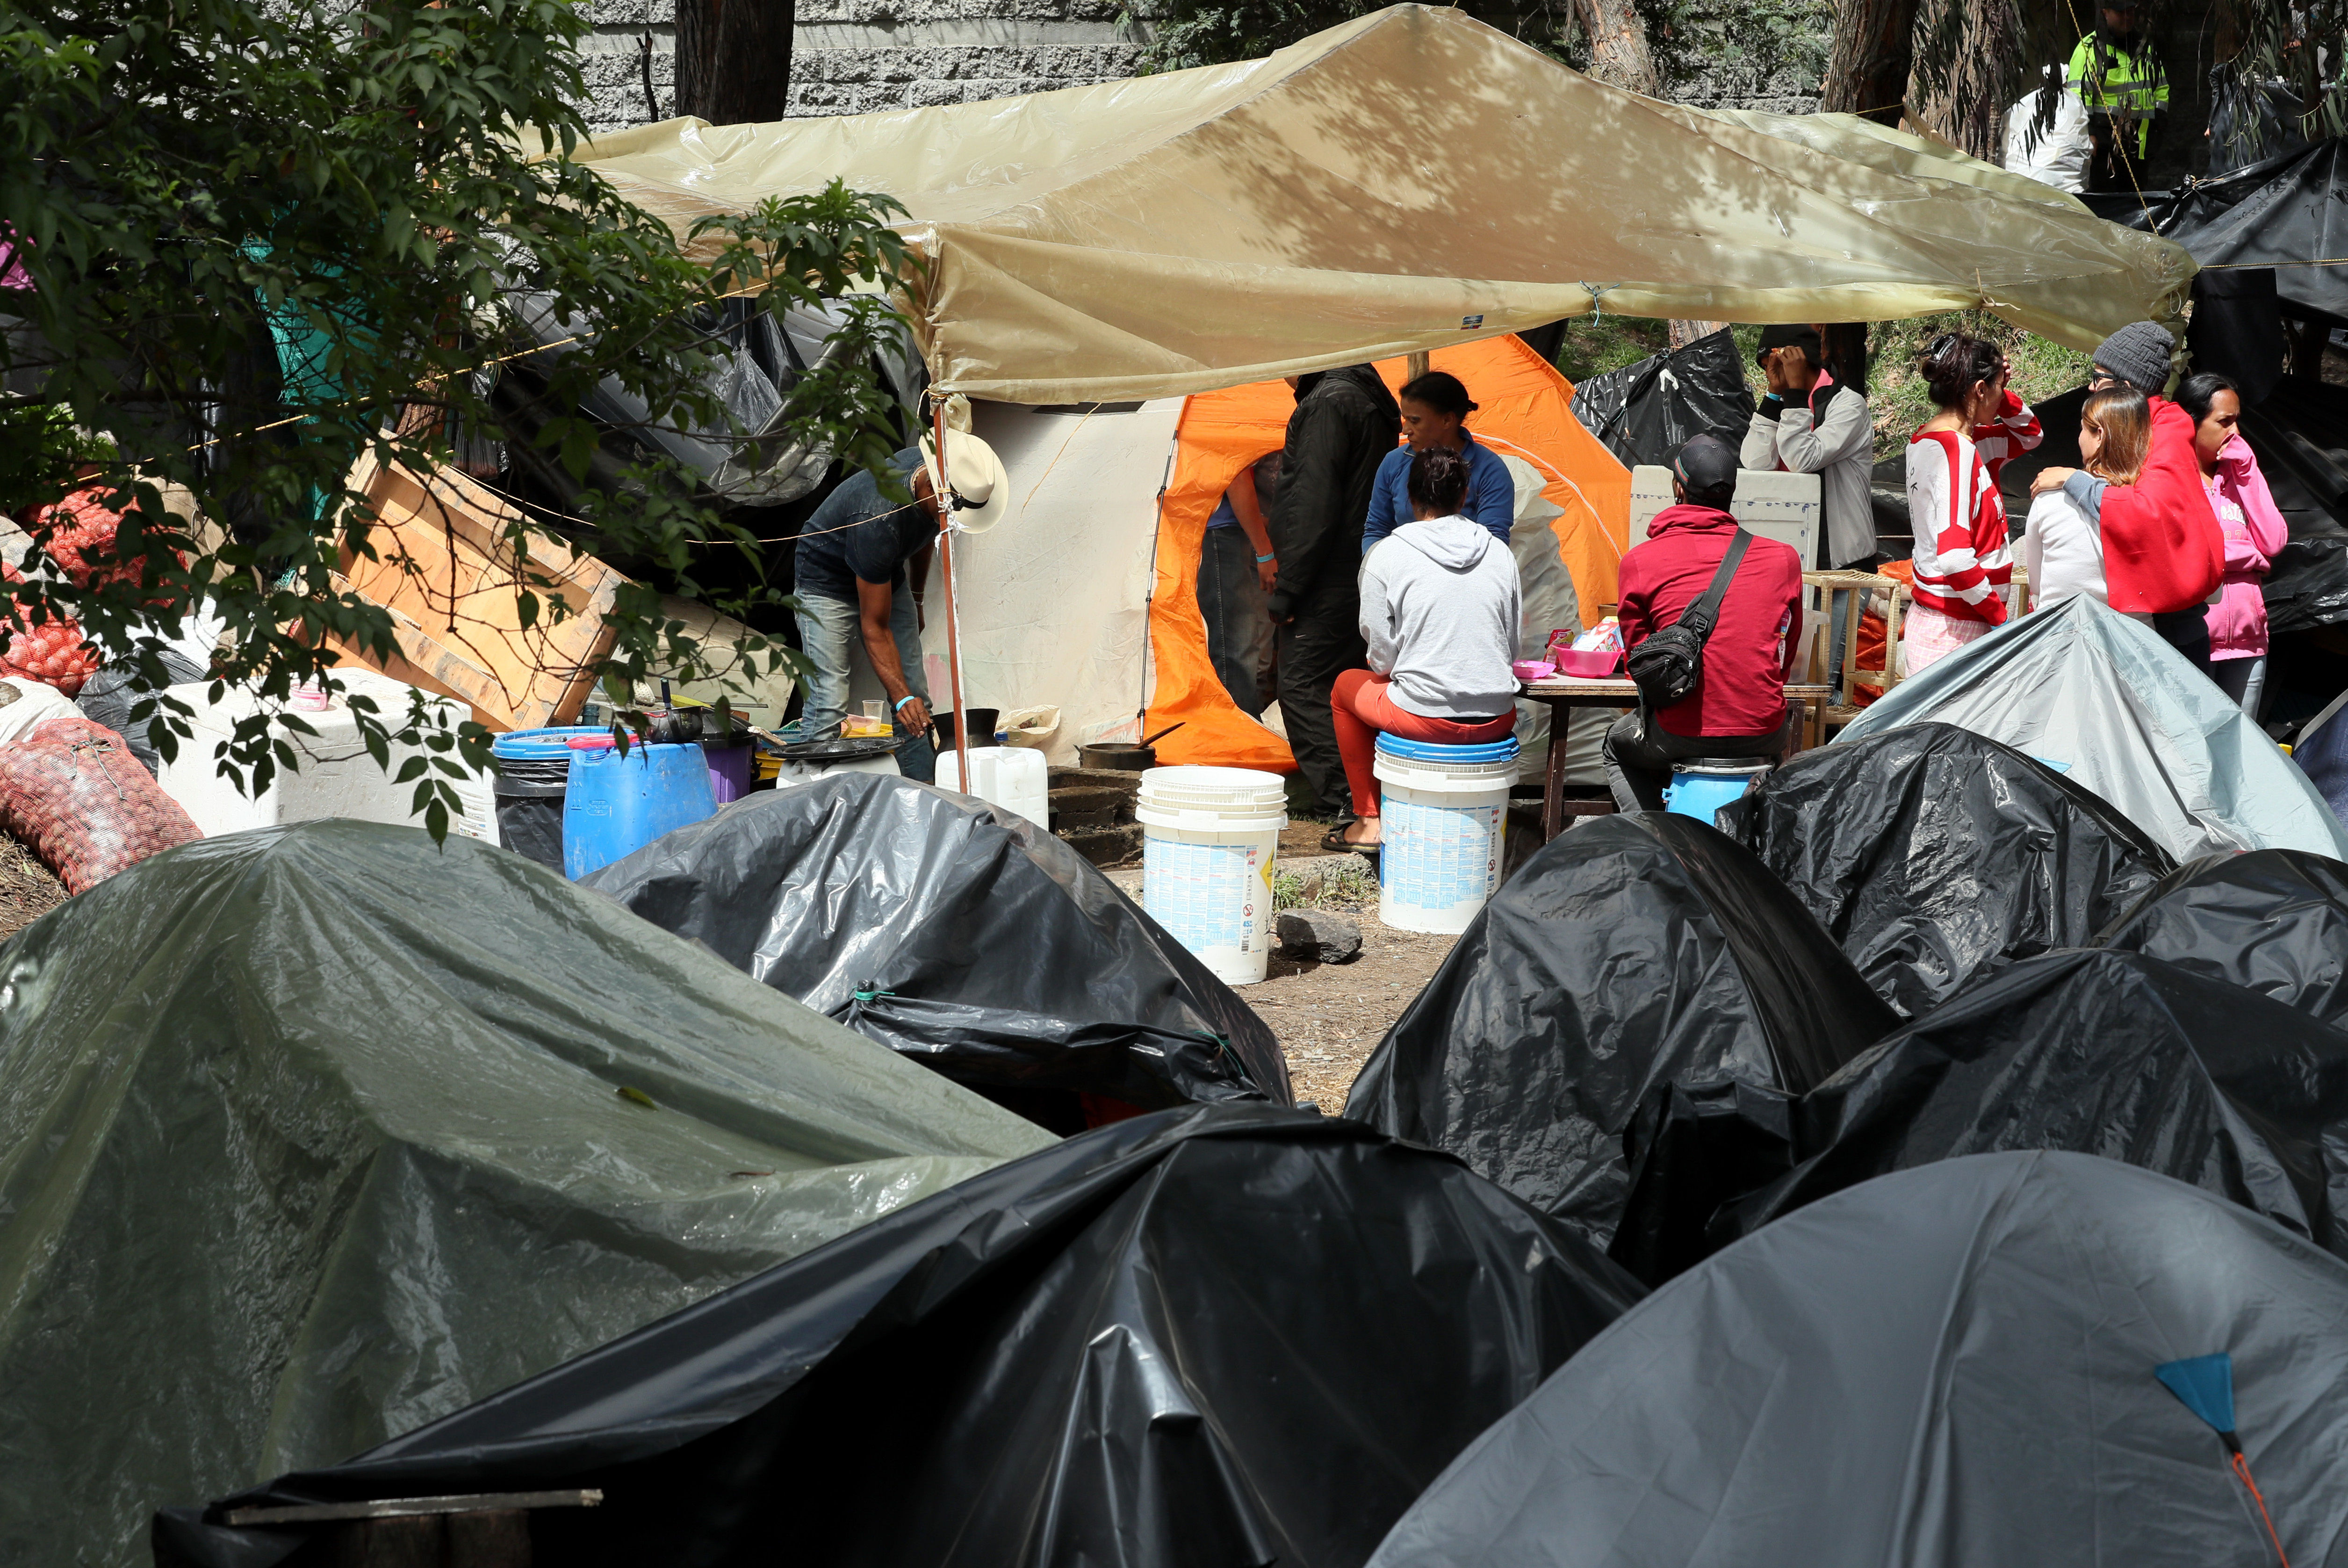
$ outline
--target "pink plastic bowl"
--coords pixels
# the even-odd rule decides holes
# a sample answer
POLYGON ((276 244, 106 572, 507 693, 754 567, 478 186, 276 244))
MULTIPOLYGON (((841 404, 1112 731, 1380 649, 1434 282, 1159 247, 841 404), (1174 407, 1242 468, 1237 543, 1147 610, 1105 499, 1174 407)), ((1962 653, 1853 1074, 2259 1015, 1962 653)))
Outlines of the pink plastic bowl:
POLYGON ((1559 650, 1556 656, 1561 674, 1580 678, 1602 678, 1613 676, 1622 656, 1619 651, 1608 650, 1585 651, 1559 650))
POLYGON ((1556 665, 1549 661, 1538 660, 1521 660, 1512 663, 1512 673, 1521 682, 1530 683, 1550 678, 1556 674, 1556 665))

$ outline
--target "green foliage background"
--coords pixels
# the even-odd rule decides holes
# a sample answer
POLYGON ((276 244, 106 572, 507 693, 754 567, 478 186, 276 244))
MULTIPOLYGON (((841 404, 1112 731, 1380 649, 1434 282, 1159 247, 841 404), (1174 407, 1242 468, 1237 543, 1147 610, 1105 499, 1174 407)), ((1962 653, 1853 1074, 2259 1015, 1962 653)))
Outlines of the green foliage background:
MULTIPOLYGON (((839 187, 675 234, 571 156, 584 134, 578 46, 588 26, 569 0, 0 0, 0 206, 35 284, 0 306, 20 316, 0 343, 0 365, 40 408, 0 419, 0 505, 20 512, 63 490, 73 457, 55 438, 61 424, 112 437, 98 484, 127 514, 117 547, 138 569, 123 580, 88 588, 36 576, 7 590, 24 622, 67 614, 108 647, 139 646, 142 686, 161 686, 160 645, 205 600, 230 624, 215 675, 277 699, 324 670, 335 638, 389 652, 389 616, 337 583, 341 562, 386 547, 345 478, 362 449, 421 474, 450 459, 452 432, 499 426, 485 366, 510 360, 530 372, 536 445, 583 480, 606 432, 579 411, 582 397, 607 379, 644 400, 652 419, 724 430, 726 416, 698 379, 711 359, 703 323, 725 296, 761 291, 771 304, 833 298, 859 288, 916 285, 885 201, 839 187), (236 525, 227 542, 206 546, 162 511, 161 486, 186 485, 207 517, 236 525), (572 340, 542 350, 514 314, 517 294, 541 299, 572 340), (279 338, 299 345, 304 366, 270 394, 279 338)), ((666 564, 679 591, 737 615, 766 599, 763 543, 701 506, 682 470, 648 459, 588 496, 582 521, 621 554, 666 564), (747 589, 707 591, 700 574, 721 556, 729 560, 747 589)), ((788 432, 873 467, 897 444, 892 414, 861 351, 792 390, 788 432)), ((635 583, 607 617, 618 644, 598 673, 616 688, 659 665, 683 677, 764 674, 794 655, 754 638, 729 671, 658 613, 655 591, 635 583)), ((428 828, 444 831, 458 775, 488 765, 486 733, 427 720, 420 696, 407 716, 361 716, 378 761, 396 737, 432 753, 403 765, 428 828)), ((257 789, 295 756, 261 715, 224 747, 221 769, 257 789)), ((525 625, 568 613, 530 559, 533 528, 515 525, 516 595, 525 625)), ((840 337, 864 350, 898 325, 883 297, 851 304, 840 337)))

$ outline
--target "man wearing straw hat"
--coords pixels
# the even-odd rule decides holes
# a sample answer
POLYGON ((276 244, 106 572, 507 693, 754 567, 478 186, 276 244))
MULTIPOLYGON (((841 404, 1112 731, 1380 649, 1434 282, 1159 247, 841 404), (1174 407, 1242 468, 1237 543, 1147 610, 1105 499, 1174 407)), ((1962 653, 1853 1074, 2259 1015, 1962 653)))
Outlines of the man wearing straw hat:
POLYGON ((912 738, 896 754, 901 772, 926 783, 935 777, 928 689, 922 669, 922 597, 935 541, 950 510, 960 527, 974 533, 993 525, 1007 506, 1008 488, 999 461, 983 439, 951 428, 945 432, 950 492, 940 474, 932 436, 924 434, 920 449, 905 449, 890 459, 890 471, 908 483, 913 500, 898 503, 884 497, 873 474, 859 471, 843 481, 807 521, 795 544, 795 584, 802 652, 815 667, 808 676, 799 734, 808 740, 835 737, 847 712, 858 657, 877 678, 894 711, 897 733, 912 738))

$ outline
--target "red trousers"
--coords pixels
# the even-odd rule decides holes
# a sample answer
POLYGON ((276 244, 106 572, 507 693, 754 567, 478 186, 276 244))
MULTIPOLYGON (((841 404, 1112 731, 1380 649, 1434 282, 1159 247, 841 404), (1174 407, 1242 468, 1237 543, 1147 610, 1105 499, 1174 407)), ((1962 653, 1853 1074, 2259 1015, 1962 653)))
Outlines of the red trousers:
POLYGON ((1390 679, 1364 669, 1340 672, 1332 687, 1332 705, 1337 740, 1356 818, 1374 819, 1380 816, 1380 789, 1373 769, 1376 735, 1385 731, 1410 740, 1439 744, 1465 745, 1495 742, 1512 733, 1517 716, 1513 707, 1502 717, 1477 725, 1415 715, 1395 706, 1389 696, 1390 679))

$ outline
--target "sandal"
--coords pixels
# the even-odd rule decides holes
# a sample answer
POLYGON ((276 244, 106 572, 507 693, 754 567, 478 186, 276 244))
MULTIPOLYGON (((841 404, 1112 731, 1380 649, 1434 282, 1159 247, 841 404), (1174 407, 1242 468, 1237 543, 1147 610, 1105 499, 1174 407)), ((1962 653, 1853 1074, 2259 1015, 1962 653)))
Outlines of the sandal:
POLYGON ((1380 848, 1378 843, 1359 843, 1347 841, 1344 838, 1344 823, 1334 828, 1320 841, 1322 849, 1326 852, 1356 854, 1374 861, 1378 858, 1380 848))

